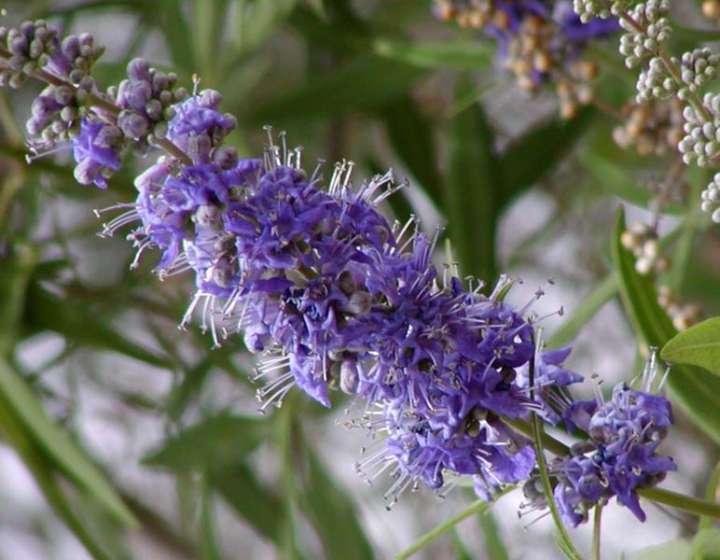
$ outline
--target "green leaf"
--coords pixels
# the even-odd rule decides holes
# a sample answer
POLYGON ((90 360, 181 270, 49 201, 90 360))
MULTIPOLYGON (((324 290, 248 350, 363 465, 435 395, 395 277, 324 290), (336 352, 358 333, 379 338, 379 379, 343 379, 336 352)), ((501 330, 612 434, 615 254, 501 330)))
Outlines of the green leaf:
POLYGON ((720 560, 720 529, 703 529, 696 534, 692 541, 678 539, 647 548, 631 556, 629 560, 720 560))
POLYGON ((409 95, 405 95, 383 108, 381 113, 383 117, 388 136, 395 151, 405 165, 436 205, 441 206, 442 189, 436 156, 437 150, 434 142, 432 125, 424 118, 413 99, 409 95))
POLYGON ((720 560, 720 529, 711 528, 709 529, 704 529, 698 532, 692 542, 692 560, 720 560))
POLYGON ((479 517, 480 526, 483 532, 485 543, 485 549, 487 556, 487 560, 509 560, 509 554, 505 545, 502 540, 498 527, 492 512, 488 511, 479 517))
POLYGON ((35 249, 27 245, 17 244, 10 248, 11 254, 5 257, 0 257, 0 355, 5 355, 10 352, 14 344, 22 315, 28 283, 37 259, 37 253, 35 249))
POLYGON ((206 478, 202 480, 201 500, 200 531, 200 540, 203 560, 220 560, 222 557, 217 540, 216 529, 216 518, 214 514, 214 508, 213 495, 206 478))
POLYGON ((24 382, 3 359, 0 359, 0 395, 6 400, 9 407, 22 423, 38 444, 63 473, 96 498, 101 505, 121 523, 129 527, 137 527, 137 522, 132 514, 103 475, 90 461, 86 456, 64 432, 50 420, 42 406, 24 382))
POLYGON ((148 3, 145 12, 154 22, 165 36, 167 46, 171 56, 174 66, 178 71, 182 70, 188 76, 197 71, 202 71, 197 66, 192 40, 193 34, 190 30, 188 22, 184 14, 184 10, 180 9, 176 0, 159 0, 158 2, 148 3))
POLYGON ((79 344, 113 351, 136 359, 157 367, 171 369, 171 364, 165 359, 151 351, 144 348, 138 343, 130 340, 112 328, 96 313, 89 309, 85 303, 61 299, 43 288, 38 282, 33 282, 28 289, 25 312, 25 324, 32 331, 52 330, 79 344))
MULTIPOLYGON (((716 501, 714 502, 720 501, 720 462, 718 462, 709 477, 705 493, 705 500, 711 502, 716 501)), ((703 516, 700 520, 698 527, 699 530, 711 528, 715 520, 712 516, 703 516)))
POLYGON ((328 74, 315 77, 304 85, 285 95, 259 107, 252 107, 252 111, 245 118, 252 123, 259 124, 302 120, 376 109, 403 96, 410 86, 424 74, 424 70, 399 62, 385 59, 372 55, 361 55, 346 65, 328 74))
POLYGON ((106 552, 105 548, 85 525, 76 513, 62 489, 51 465, 18 418, 8 406, 4 399, 0 398, 0 431, 5 441, 10 444, 19 455, 25 465, 31 473, 50 506, 63 523, 70 529, 91 555, 98 560, 109 560, 110 556, 106 552))
MULTIPOLYGON (((641 187, 636 178, 624 167, 594 152, 586 151, 580 158, 585 168, 595 180, 594 184, 599 188, 624 200, 640 207, 647 208, 655 194, 649 189, 641 187)), ((669 214, 684 214, 686 209, 675 203, 670 203, 663 210, 669 214)))
POLYGON ((691 560, 691 544, 687 541, 678 539, 661 544, 649 547, 629 556, 629 560, 691 560))
POLYGON ((377 38, 372 43, 372 50, 380 56, 423 68, 434 69, 445 69, 449 68, 468 71, 476 71, 488 66, 494 56, 494 50, 489 43, 471 40, 429 41, 412 41, 382 38, 377 38))
POLYGON ((693 326, 672 338, 662 349, 661 357, 665 360, 670 362, 700 366, 715 374, 720 375, 720 317, 715 317, 693 326))
POLYGON ((411 557, 423 549, 438 538, 458 525, 458 524, 471 516, 481 514, 489 510, 496 501, 506 494, 515 489, 515 486, 508 486, 495 496, 493 503, 483 500, 476 500, 463 510, 426 533, 416 540, 412 545, 395 556, 395 560, 405 560, 411 557))
POLYGON ((227 413, 221 413, 186 429, 166 441, 163 447, 153 452, 143 459, 144 464, 166 467, 178 472, 200 471, 207 472, 221 470, 244 459, 245 455, 254 450, 267 434, 268 426, 264 420, 253 417, 234 416, 227 413))
POLYGON ((499 159, 499 165, 503 180, 503 188, 500 194, 499 205, 504 206, 513 198, 536 183, 556 167, 574 147, 596 117, 596 112, 591 109, 585 109, 572 119, 556 119, 532 128, 508 146, 499 159))
POLYGON ((342 558, 346 560, 358 560, 371 559, 375 557, 371 548, 358 521, 357 511, 347 494, 335 482, 315 454, 307 450, 307 470, 305 474, 304 487, 299 499, 301 507, 312 521, 323 543, 326 558, 342 558))
POLYGON ((568 318, 553 334, 547 341, 547 346, 551 348, 556 348, 561 347, 571 342, 584 325, 592 319, 606 303, 610 301, 618 292, 619 284, 616 274, 610 274, 597 285, 590 294, 584 297, 582 301, 568 318))
POLYGON ((227 503, 259 533, 276 543, 280 543, 282 522, 278 519, 282 514, 283 508, 282 503, 276 495, 260 483, 251 470, 245 464, 238 464, 220 473, 213 474, 210 479, 212 484, 227 503))
MULTIPOLYGON (((496 281, 496 267, 495 239, 498 216, 498 197, 503 187, 501 174, 494 150, 494 133, 480 105, 475 104, 453 118, 449 150, 450 156, 448 183, 446 191, 446 214, 454 249, 460 261, 461 268, 464 274, 472 274, 488 282, 496 281)), ((456 89, 456 98, 462 98, 473 85, 469 79, 461 79, 456 89)))
MULTIPOLYGON (((283 21, 292 11, 298 0, 236 0, 236 31, 232 38, 237 53, 245 53, 256 48, 268 38, 277 25, 283 21)), ((202 4, 208 3, 202 0, 202 4)))
MULTIPOLYGON (((659 306, 655 286, 649 278, 641 276, 635 270, 635 261, 633 255, 623 247, 620 239, 625 229, 624 213, 621 209, 618 214, 612 246, 613 261, 619 275, 621 299, 630 320, 637 334, 648 348, 661 348, 677 333, 665 311, 659 306)), ((676 365, 671 369, 668 379, 668 389, 671 397, 702 430, 716 442, 720 444, 720 379, 713 375, 699 368, 683 365, 676 365)))

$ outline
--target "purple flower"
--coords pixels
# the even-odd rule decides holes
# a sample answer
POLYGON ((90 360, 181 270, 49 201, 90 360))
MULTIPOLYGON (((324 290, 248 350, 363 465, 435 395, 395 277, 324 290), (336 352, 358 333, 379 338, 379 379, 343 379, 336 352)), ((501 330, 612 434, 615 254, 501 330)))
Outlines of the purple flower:
POLYGON ((557 461, 553 468, 558 480, 554 493, 554 497, 566 522, 574 527, 587 520, 588 511, 602 500, 606 501, 615 496, 619 502, 629 508, 641 521, 645 521, 645 514, 640 506, 637 492, 638 488, 653 486, 662 480, 668 471, 676 470, 676 466, 671 458, 657 454, 657 449, 667 433, 668 428, 672 423, 672 414, 669 401, 661 396, 631 389, 624 384, 615 386, 611 399, 607 402, 593 407, 586 401, 578 402, 570 414, 574 425, 589 432, 590 440, 577 446, 575 455, 557 461))
MULTIPOLYGON (((432 261, 437 238, 424 236, 412 219, 404 225, 388 223, 376 206, 394 190, 391 174, 378 176, 354 188, 350 181, 351 164, 339 164, 324 189, 315 174, 309 178, 300 166, 300 151, 270 145, 262 162, 219 153, 230 123, 217 110, 218 97, 209 94, 189 99, 179 107, 169 127, 169 138, 184 147, 200 142, 206 148, 195 153, 197 164, 177 167, 163 159, 135 180, 139 195, 132 208, 105 226, 108 233, 139 218, 141 224, 131 235, 140 253, 153 246, 163 252, 159 267, 165 276, 191 269, 197 288, 182 323, 186 324, 197 310, 217 345, 222 333, 242 332, 248 349, 264 356, 256 375, 266 384, 256 392, 262 409, 280 404, 294 385, 321 404, 330 407, 330 391, 337 387, 377 407, 390 434, 385 447, 409 484, 422 483, 439 490, 447 473, 474 475, 481 495, 489 495, 500 485, 526 478, 535 461, 527 441, 508 430, 497 418, 504 416, 524 418, 547 407, 541 391, 532 399, 522 373, 535 355, 540 388, 569 385, 580 378, 561 366, 569 351, 536 352, 534 326, 509 305, 498 300, 499 288, 488 297, 466 287, 452 274, 440 274, 432 261)), ((141 79, 142 66, 132 70, 141 79)))
POLYGON ((235 118, 228 114, 219 113, 218 109, 223 97, 216 90, 204 90, 200 94, 191 96, 185 101, 174 106, 174 115, 168 124, 167 138, 179 148, 189 155, 195 163, 209 163, 210 155, 212 149, 220 145, 225 136, 235 128, 236 124, 235 118))
POLYGON ((141 145, 145 145, 151 140, 148 135, 152 134, 155 138, 164 138, 168 127, 166 120, 175 103, 184 99, 187 94, 184 89, 175 87, 177 76, 172 73, 168 74, 151 67, 145 59, 136 58, 129 62, 127 69, 127 78, 109 91, 115 103, 121 110, 117 118, 117 124, 127 139, 141 145))
POLYGON ((387 472, 394 481, 383 496, 390 507, 407 488, 415 488, 421 483, 439 492, 445 487, 445 476, 449 473, 456 475, 472 475, 476 493, 488 501, 503 484, 514 483, 527 478, 535 465, 534 451, 528 441, 513 432, 495 418, 481 417, 476 410, 471 416, 474 423, 456 431, 448 436, 433 428, 423 414, 399 411, 394 403, 383 406, 383 427, 389 434, 381 451, 357 463, 355 468, 370 481, 387 472))
POLYGON ((109 176, 120 168, 120 156, 115 146, 115 142, 117 138, 115 126, 88 119, 82 119, 79 134, 72 140, 73 156, 77 164, 74 171, 74 175, 77 181, 84 185, 94 184, 98 187, 103 189, 107 188, 109 176))
POLYGON ((435 0, 435 10, 442 19, 455 19, 461 26, 482 29, 484 33, 497 42, 497 59, 500 66, 511 71, 515 76, 520 87, 526 90, 533 91, 546 81, 555 80, 563 84, 564 91, 573 84, 562 78, 558 78, 553 70, 560 69, 562 74, 571 76, 578 82, 586 82, 589 78, 575 69, 574 64, 578 60, 587 42, 605 37, 620 29, 616 19, 596 20, 583 24, 575 13, 569 0, 553 2, 546 0, 497 0, 490 2, 475 2, 471 0, 435 0))

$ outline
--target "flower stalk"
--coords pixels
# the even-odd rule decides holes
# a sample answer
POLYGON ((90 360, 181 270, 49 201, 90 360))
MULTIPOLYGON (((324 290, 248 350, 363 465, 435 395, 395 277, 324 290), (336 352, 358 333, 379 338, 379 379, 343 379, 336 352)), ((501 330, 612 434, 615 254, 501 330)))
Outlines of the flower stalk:
MULTIPOLYGON (((52 74, 40 68, 31 71, 30 76, 37 80, 54 86, 70 88, 76 94, 79 90, 78 86, 70 82, 52 74)), ((117 105, 91 92, 83 92, 84 97, 84 101, 88 106, 99 108, 117 117, 120 114, 121 110, 117 105)), ((166 139, 157 138, 154 142, 155 145, 165 151, 183 165, 188 165, 192 164, 191 158, 173 143, 166 139)), ((0 57, 7 61, 13 55, 5 48, 0 45, 0 57)))

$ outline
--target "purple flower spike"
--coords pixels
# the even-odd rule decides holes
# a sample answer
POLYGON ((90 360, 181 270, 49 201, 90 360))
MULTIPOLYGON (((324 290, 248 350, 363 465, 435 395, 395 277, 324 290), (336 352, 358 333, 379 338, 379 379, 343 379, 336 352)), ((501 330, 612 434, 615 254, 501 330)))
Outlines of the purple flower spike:
POLYGON ((586 400, 574 404, 568 416, 572 424, 587 431, 591 440, 576 445, 574 455, 558 461, 553 468, 558 480, 553 494, 566 523, 574 527, 587 520, 589 509, 616 496, 618 502, 629 508, 641 522, 645 520, 645 514, 639 503, 637 489, 652 486, 663 480, 667 472, 677 469, 672 458, 657 454, 657 449, 665 437, 672 422, 672 413, 669 401, 664 397, 648 392, 656 375, 656 365, 652 360, 645 371, 643 391, 630 389, 625 383, 615 387, 609 402, 590 405, 586 400))

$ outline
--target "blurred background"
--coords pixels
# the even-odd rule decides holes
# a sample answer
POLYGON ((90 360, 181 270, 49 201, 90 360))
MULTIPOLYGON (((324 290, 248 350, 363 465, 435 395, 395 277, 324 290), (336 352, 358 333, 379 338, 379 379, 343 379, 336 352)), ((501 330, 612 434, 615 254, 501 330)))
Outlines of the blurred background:
MULTIPOLYGON (((465 487, 440 500, 427 490, 405 495, 392 511, 385 510, 382 481, 372 488, 361 481, 353 466, 369 438, 343 426, 353 404, 338 397, 331 412, 295 393, 280 410, 259 416, 250 379, 254 361, 236 337, 216 351, 197 325, 182 333, 177 328, 193 288, 190 276, 157 281, 152 257, 130 272, 131 251, 124 239, 100 239, 93 209, 133 199, 132 178, 151 161, 142 159, 113 178, 108 192, 78 186, 73 180, 69 151, 26 164, 22 129, 37 86, 0 94, 0 351, 8 358, 0 373, 0 559, 183 558, 389 558, 476 499, 465 487)), ((91 32, 108 49, 95 73, 102 85, 120 81, 129 59, 142 55, 159 67, 177 72, 181 83, 218 89, 240 125, 229 140, 247 157, 261 154, 264 123, 288 132, 290 143, 303 145, 306 165, 345 158, 356 161, 356 180, 390 167, 411 183, 382 210, 401 219, 414 212, 428 231, 444 224, 448 242, 437 262, 458 258, 463 271, 493 282, 501 271, 519 279, 511 301, 524 305, 540 286, 548 293, 533 309, 543 318, 544 336, 556 346, 576 340, 570 365, 587 376, 597 372, 608 386, 633 376, 641 363, 633 334, 617 300, 617 283, 608 265, 610 236, 617 207, 626 205, 630 221, 643 221, 673 158, 642 157, 614 145, 611 131, 618 124, 592 106, 563 121, 552 89, 529 96, 494 61, 494 45, 473 32, 434 19, 430 0, 176 0, 40 1, 4 2, 6 25, 41 16, 62 23, 68 32, 91 32)), ((681 196, 705 184, 691 175, 660 219, 661 232, 673 232, 665 250, 673 263, 664 281, 707 314, 720 313, 720 234, 698 217, 696 197, 681 196)), ((418 554, 418 558, 558 559, 551 519, 518 518, 519 491, 502 498, 487 515, 474 516, 418 554)), ((605 511, 604 544, 607 558, 629 557, 648 546, 688 534, 695 520, 648 504, 648 523, 638 524, 627 510, 611 505, 605 511)), ((681 465, 666 486, 701 496, 718 448, 679 416, 666 448, 681 465)), ((617 37, 593 46, 589 55, 600 67, 597 96, 618 111, 633 94, 634 77, 615 55, 617 37)), ((699 18, 699 7, 689 1, 676 16, 686 30, 677 41, 696 41, 691 29, 714 27, 699 18)), ((581 551, 589 551, 590 527, 573 531, 581 551)))

